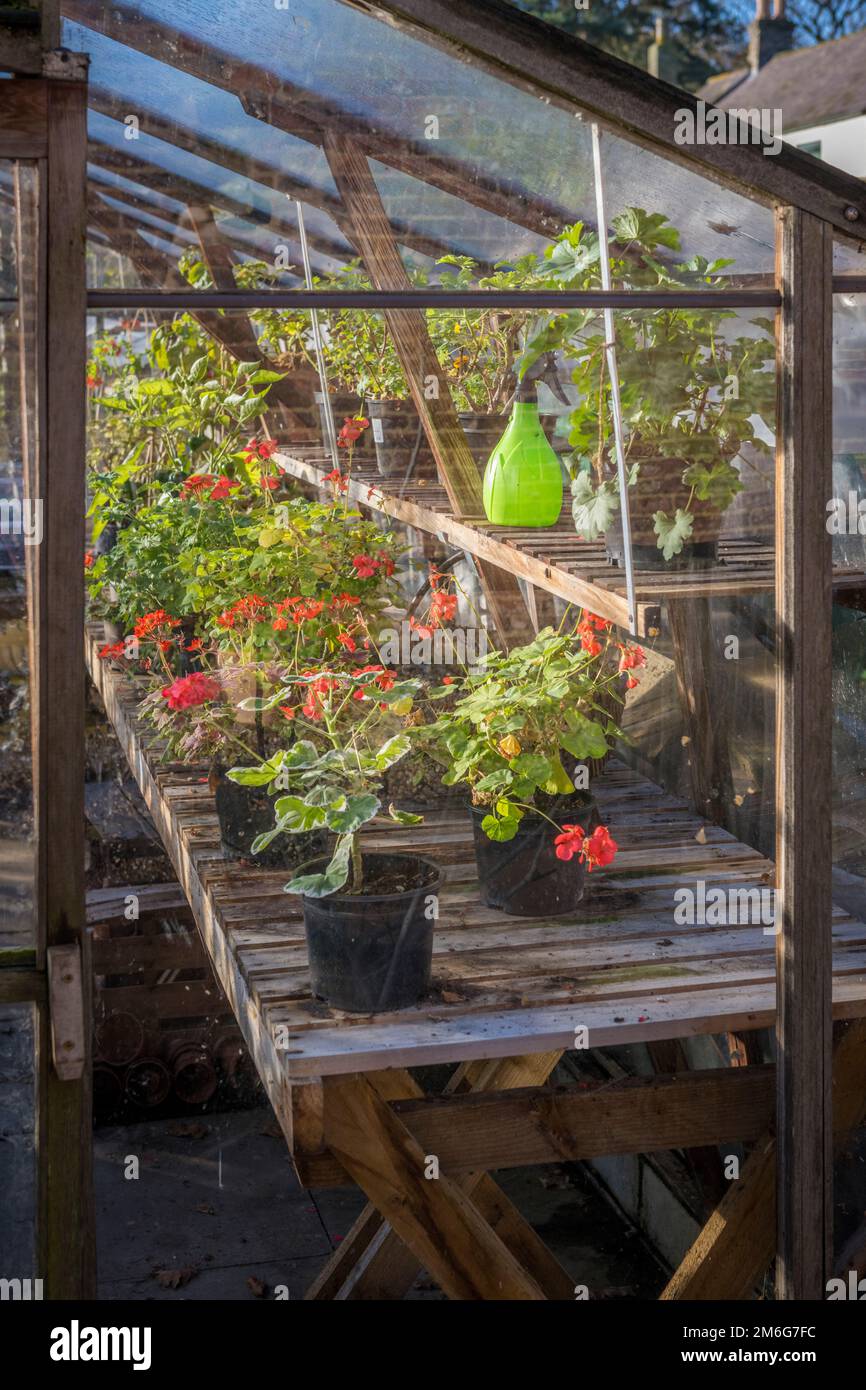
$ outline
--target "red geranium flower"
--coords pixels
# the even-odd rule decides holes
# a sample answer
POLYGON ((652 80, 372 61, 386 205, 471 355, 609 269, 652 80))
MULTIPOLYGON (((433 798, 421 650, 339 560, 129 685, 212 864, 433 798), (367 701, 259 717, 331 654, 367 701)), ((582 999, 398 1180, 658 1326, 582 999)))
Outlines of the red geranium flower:
POLYGON ((442 622, 453 620, 457 610, 458 600, 457 595, 449 594, 438 590, 433 593, 430 605, 429 616, 437 625, 442 622))
POLYGON ((112 644, 107 644, 102 647, 99 652, 99 659, 104 660, 108 660, 125 657, 125 645, 123 641, 112 644))
POLYGON ((223 476, 218 479, 214 487, 210 493, 210 500, 224 500, 229 497, 232 491, 240 487, 240 483, 227 477, 223 476))
POLYGON ((353 557, 352 564, 356 571, 359 578, 366 579, 373 577, 381 562, 368 555, 360 554, 353 557))
POLYGON ((278 476, 269 475, 260 477, 260 484, 263 489, 270 491, 276 490, 280 483, 280 479, 278 476))
POLYGON ((171 629, 180 625, 180 620, 172 617, 165 610, 160 609, 149 612, 134 622, 134 635, 140 639, 148 639, 154 637, 158 634, 167 635, 171 629))
POLYGON ((181 488, 180 497, 185 498, 191 496, 198 496, 212 487, 215 481, 215 476, 208 474, 193 474, 186 478, 181 488))
POLYGON ((554 840, 556 857, 564 861, 570 861, 575 854, 580 854, 585 836, 583 828, 578 825, 567 824, 562 826, 562 831, 554 840))
POLYGON ((88 569, 92 567, 94 563, 94 556, 92 552, 89 551, 85 553, 84 562, 85 569, 88 569))
POLYGON ((339 447, 348 448, 353 445, 369 425, 369 421, 363 418, 344 417, 345 421, 338 434, 337 441, 339 447))
POLYGON ((169 686, 164 688, 161 693, 172 710, 180 710, 198 706, 216 698, 221 694, 221 687, 215 679, 203 673, 194 673, 185 677, 179 677, 169 686))
POLYGON ((604 867, 613 861, 618 849, 618 845, 611 837, 607 828, 599 825, 585 841, 581 853, 581 857, 587 865, 587 871, 592 872, 593 867, 604 867))
POLYGON ((357 649, 357 645, 354 639, 349 633, 343 632, 337 634, 337 641, 350 653, 354 653, 357 649))
POLYGON ((277 441, 273 439, 269 439, 259 443, 257 451, 259 458, 263 460, 270 459, 276 451, 278 447, 277 441))
POLYGON ((348 487, 348 479, 341 474, 339 470, 335 468, 325 476, 325 481, 331 482, 337 491, 346 492, 348 487))

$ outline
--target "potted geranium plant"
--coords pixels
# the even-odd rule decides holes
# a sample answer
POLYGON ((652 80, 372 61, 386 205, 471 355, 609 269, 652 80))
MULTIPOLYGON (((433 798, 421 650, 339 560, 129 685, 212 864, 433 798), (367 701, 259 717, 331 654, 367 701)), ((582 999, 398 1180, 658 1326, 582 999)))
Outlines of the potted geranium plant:
MULTIPOLYGON (((756 317, 738 325, 736 311, 676 307, 644 310, 638 307, 616 311, 615 332, 628 483, 633 556, 639 567, 696 566, 715 564, 722 515, 742 487, 735 460, 743 444, 757 443, 756 420, 771 420, 774 407, 773 323, 756 317)), ((542 316, 518 365, 522 375, 541 353, 560 349, 580 397, 571 414, 573 516, 577 532, 587 540, 605 534, 610 563, 623 564, 623 544, 607 362, 607 341, 600 310, 582 309, 542 316)), ((718 285, 718 273, 730 262, 696 257, 685 263, 671 260, 680 247, 679 233, 663 215, 631 206, 613 219, 610 246, 611 279, 616 288, 643 291, 718 285)), ((549 282, 574 291, 601 288, 599 237, 579 222, 565 228, 538 263, 549 282)))
POLYGON ((409 752, 410 740, 403 725, 410 716, 419 681, 401 680, 379 663, 350 667, 339 664, 303 672, 262 705, 266 708, 277 705, 293 720, 295 741, 255 768, 233 768, 227 776, 241 785, 263 788, 275 796, 273 826, 252 845, 257 855, 277 838, 324 830, 332 840, 332 853, 310 864, 284 887, 302 899, 313 992, 334 1006, 356 1012, 372 1012, 414 1005, 428 989, 439 869, 422 855, 363 851, 360 840, 361 829, 382 818, 409 825, 422 819, 391 806, 382 816, 382 786, 386 772, 409 752))
MULTIPOLYGON (((433 747, 447 766, 445 785, 465 784, 471 795, 471 812, 482 903, 518 916, 556 915, 573 909, 583 896, 585 870, 610 863, 617 849, 607 827, 601 824, 590 786, 592 765, 604 759, 619 728, 609 712, 613 701, 620 702, 623 673, 632 673, 646 659, 640 646, 615 641, 609 622, 585 613, 571 627, 546 628, 527 646, 489 655, 481 669, 430 691, 431 699, 449 699, 447 712, 414 732, 433 747)), ((634 674, 625 674, 625 682, 636 683, 634 674)))

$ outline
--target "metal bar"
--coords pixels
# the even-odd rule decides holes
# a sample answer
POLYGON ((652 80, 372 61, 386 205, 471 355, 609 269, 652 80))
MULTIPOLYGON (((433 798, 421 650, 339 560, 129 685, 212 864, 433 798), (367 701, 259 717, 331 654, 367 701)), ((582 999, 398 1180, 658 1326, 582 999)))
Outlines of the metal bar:
MULTIPOLYGON (((310 312, 311 325, 318 373, 323 401, 323 414, 332 462, 335 469, 339 468, 338 452, 335 427, 329 393, 322 339, 317 309, 313 307, 310 312)), ((309 291, 313 291, 313 280, 302 204, 299 200, 295 200, 298 223, 298 229, 306 284, 309 291)))
MULTIPOLYGON (((629 629, 632 634, 636 633, 636 611, 629 503, 628 474, 625 458, 625 447, 617 364, 615 328, 613 309, 608 303, 604 308, 606 352, 610 385, 623 541, 629 629)), ((609 296, 611 289, 609 251, 602 171, 600 129, 594 122, 592 128, 593 159, 602 288, 609 296)))
POLYGON ((93 289, 88 292, 89 310, 163 309, 170 311, 197 309, 233 309, 245 311, 272 308, 307 309, 366 309, 370 311, 400 308, 565 310, 570 308, 653 309, 690 308, 724 309, 739 308, 774 309, 780 307, 781 297, 776 289, 745 290, 687 290, 667 292, 615 291, 535 291, 531 292, 406 290, 394 291, 336 291, 296 290, 157 291, 142 289, 93 289))

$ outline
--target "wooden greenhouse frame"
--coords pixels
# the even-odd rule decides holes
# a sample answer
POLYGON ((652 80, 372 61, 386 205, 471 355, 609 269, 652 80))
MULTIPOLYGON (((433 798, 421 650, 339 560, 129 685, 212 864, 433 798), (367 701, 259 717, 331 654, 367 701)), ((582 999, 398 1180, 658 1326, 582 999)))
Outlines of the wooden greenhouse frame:
MULTIPOLYGON (((243 952, 227 941, 243 892, 203 870, 195 854, 201 811, 191 789, 160 775, 147 756, 125 684, 95 660, 95 634, 85 634, 82 581, 84 466, 84 337, 86 308, 185 307, 239 359, 261 355, 245 312, 260 306, 327 304, 327 293, 237 291, 231 270, 238 250, 215 223, 214 209, 232 210, 232 197, 85 138, 85 59, 56 52, 56 35, 37 65, 31 52, 0 90, 0 157, 38 162, 38 270, 32 277, 39 407, 27 474, 46 504, 46 540, 30 577, 37 808, 39 937, 34 961, 0 972, 0 999, 33 1000, 40 1011, 43 1264, 52 1298, 91 1293, 86 991, 77 993, 78 1075, 67 1081, 47 1062, 47 1031, 64 1017, 61 967, 86 980, 83 882, 83 652, 197 920, 216 973, 238 1018, 304 1182, 318 1185, 358 1180, 371 1203, 308 1296, 401 1297, 422 1263, 453 1298, 571 1298, 566 1276, 488 1174, 512 1161, 535 1162, 751 1139, 755 1149, 665 1291, 664 1298, 745 1298, 776 1252, 779 1297, 821 1299, 831 1270, 833 1138, 861 1122, 866 1108, 866 975, 833 977, 831 942, 830 629, 834 584, 857 607, 866 603, 866 575, 833 575, 825 508, 832 491, 832 309, 834 289, 866 290, 866 278, 833 276, 833 243, 866 229, 866 186, 787 145, 772 159, 750 144, 681 146, 674 141, 674 115, 695 99, 495 0, 345 0, 351 7, 572 113, 577 108, 608 129, 776 210, 776 277, 712 293, 713 304, 764 305, 779 315, 775 565, 764 555, 756 587, 775 590, 777 630, 777 1009, 768 985, 718 1015, 715 1030, 735 1033, 775 1023, 779 1065, 684 1073, 678 1039, 700 1030, 695 1018, 608 1031, 602 1044, 643 1039, 671 1049, 678 1084, 667 1075, 549 1098, 544 1086, 568 1041, 573 1008, 485 1044, 482 1031, 412 1051, 374 1037, 341 1063, 339 1048, 280 1056, 243 952), (112 170, 184 202, 215 288, 201 293, 185 288, 172 263, 102 198, 99 170, 112 170), (142 289, 85 291, 85 225, 136 266, 142 289), (459 1063, 445 1097, 425 1098, 407 1068, 432 1059, 459 1063), (418 1158, 437 1152, 448 1177, 425 1184, 418 1158), (854 1022, 833 1049, 833 1017, 854 1022), (85 157, 91 162, 89 209, 85 210, 85 157)), ((104 32, 208 83, 242 93, 244 107, 323 150, 337 193, 317 196, 362 260, 375 288, 350 301, 384 313, 437 465, 440 485, 425 496, 354 482, 353 501, 445 539, 474 556, 496 627, 513 642, 532 631, 552 593, 629 627, 625 593, 590 562, 485 526, 479 477, 420 313, 425 296, 411 290, 399 247, 440 252, 437 239, 390 222, 371 171, 371 158, 549 236, 558 227, 555 208, 514 204, 502 187, 470 179, 445 155, 421 165, 416 147, 294 94, 276 93, 267 68, 235 63, 180 34, 81 0, 63 0, 63 15, 86 26, 97 14, 104 32), (444 387, 431 401, 423 383, 433 373, 444 387)), ((699 621, 690 628, 682 604, 707 598, 700 584, 669 598, 689 728, 706 740, 694 795, 700 811, 712 811, 716 759, 699 621)), ((159 138, 303 200, 314 196, 271 165, 163 120, 159 138)), ((287 447, 282 465, 299 480, 321 487, 328 462, 287 447)), ((663 587, 638 589, 632 631, 657 628, 663 587)), ((557 295, 557 304, 652 305, 651 295, 557 295)), ((289 381, 276 395, 287 422, 304 401, 289 381)), ((99 87, 89 94, 95 111, 118 116, 118 99, 99 87)), ((489 303, 465 293, 454 304, 489 303)))

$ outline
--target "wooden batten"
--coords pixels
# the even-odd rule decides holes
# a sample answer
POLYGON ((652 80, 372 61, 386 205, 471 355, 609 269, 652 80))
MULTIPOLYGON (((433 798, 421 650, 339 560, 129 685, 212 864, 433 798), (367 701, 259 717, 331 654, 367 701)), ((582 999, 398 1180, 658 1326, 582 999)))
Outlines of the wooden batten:
POLYGON ((831 1262, 832 1229, 831 1076, 831 622, 832 594, 831 541, 825 523, 832 485, 832 228, 810 214, 788 206, 777 213, 777 275, 783 302, 779 317, 778 354, 779 393, 776 520, 777 724, 776 777, 778 1006, 776 1032, 779 1063, 778 1110, 778 1218, 777 1297, 823 1299, 831 1262))

